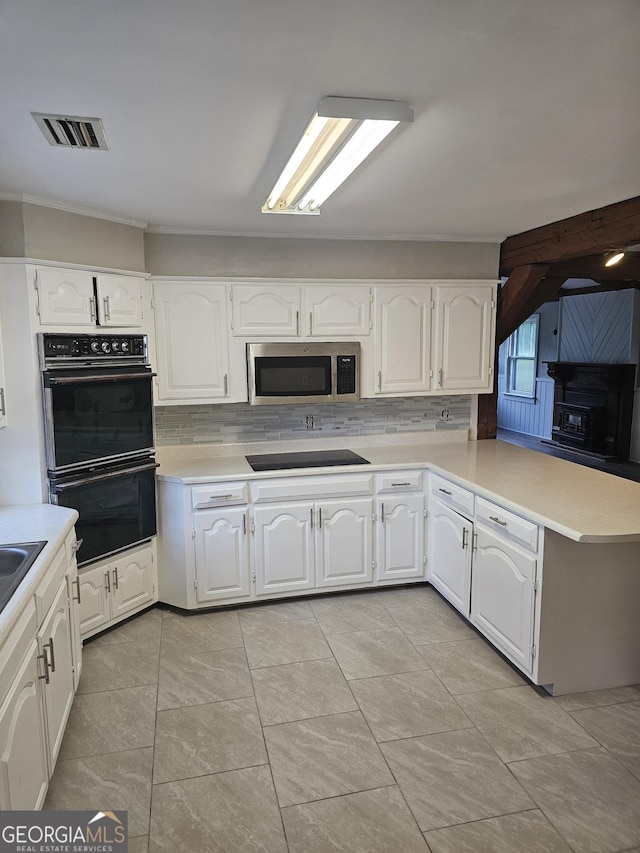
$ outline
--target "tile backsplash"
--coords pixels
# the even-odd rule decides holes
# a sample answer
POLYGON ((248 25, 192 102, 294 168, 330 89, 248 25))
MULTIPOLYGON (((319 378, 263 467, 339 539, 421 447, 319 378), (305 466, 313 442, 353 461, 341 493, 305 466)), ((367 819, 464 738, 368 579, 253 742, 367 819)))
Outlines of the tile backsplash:
POLYGON ((224 444, 309 438, 401 433, 443 430, 466 430, 470 428, 471 402, 468 395, 451 397, 415 397, 362 400, 357 403, 342 404, 262 406, 251 406, 246 403, 175 406, 164 406, 155 408, 157 445, 196 444, 211 443, 224 444))

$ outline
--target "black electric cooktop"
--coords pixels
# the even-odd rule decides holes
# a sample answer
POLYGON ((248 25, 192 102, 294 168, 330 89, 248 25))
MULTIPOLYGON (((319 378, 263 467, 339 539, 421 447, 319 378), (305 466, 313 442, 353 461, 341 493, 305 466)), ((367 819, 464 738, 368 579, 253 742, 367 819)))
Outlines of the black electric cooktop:
POLYGON ((370 464, 368 460, 349 450, 326 450, 322 451, 309 451, 285 453, 250 455, 245 457, 252 469, 257 472, 287 469, 347 465, 370 464))

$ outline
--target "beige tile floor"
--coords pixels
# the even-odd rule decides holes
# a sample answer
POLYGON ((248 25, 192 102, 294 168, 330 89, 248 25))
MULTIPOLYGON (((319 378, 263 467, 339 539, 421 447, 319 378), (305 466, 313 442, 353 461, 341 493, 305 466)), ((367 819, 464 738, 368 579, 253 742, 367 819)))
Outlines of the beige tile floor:
POLYGON ((430 588, 423 585, 184 615, 157 607, 85 644, 84 669, 45 808, 129 809, 130 851, 205 853, 280 853, 418 853, 563 853, 640 853, 640 690, 638 686, 553 698, 533 688, 430 588))

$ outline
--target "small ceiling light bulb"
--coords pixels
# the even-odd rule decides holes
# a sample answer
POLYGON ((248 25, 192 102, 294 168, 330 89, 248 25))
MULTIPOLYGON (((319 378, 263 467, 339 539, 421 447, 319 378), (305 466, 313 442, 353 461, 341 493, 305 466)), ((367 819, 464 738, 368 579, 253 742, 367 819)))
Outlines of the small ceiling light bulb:
POLYGON ((608 267, 612 266, 618 263, 625 255, 625 249, 616 249, 604 255, 605 261, 605 266, 608 267))

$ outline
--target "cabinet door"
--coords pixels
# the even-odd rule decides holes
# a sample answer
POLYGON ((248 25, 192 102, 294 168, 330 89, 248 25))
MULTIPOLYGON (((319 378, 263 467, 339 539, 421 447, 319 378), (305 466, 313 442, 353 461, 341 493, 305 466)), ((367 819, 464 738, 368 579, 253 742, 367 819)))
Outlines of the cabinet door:
POLYGON ((360 499, 347 502, 343 500, 325 501, 317 505, 316 522, 316 583, 318 587, 330 587, 368 583, 373 580, 372 547, 372 528, 373 498, 360 499))
POLYGON ((493 349, 495 330, 495 285, 462 284, 434 287, 435 312, 434 333, 434 366, 436 370, 436 388, 445 391, 470 392, 491 391, 493 383, 493 349))
POLYGON ((424 497, 420 495, 405 495, 401 497, 379 500, 378 505, 376 580, 381 581, 394 581, 409 578, 425 577, 424 555, 424 497))
POLYGON ((138 277, 117 275, 97 274, 97 283, 98 314, 100 319, 100 325, 119 327, 140 327, 142 323, 142 313, 143 279, 138 277))
POLYGON ((156 327, 158 387, 157 403, 177 401, 196 403, 222 401, 228 398, 229 374, 227 308, 226 289, 224 285, 202 284, 190 282, 177 283, 157 282, 154 286, 154 311, 156 327))
POLYGON ((38 267, 36 274, 36 284, 38 296, 38 311, 41 325, 94 325, 96 321, 96 310, 94 294, 93 274, 85 271, 38 267))
POLYGON ((155 577, 155 565, 153 561, 153 552, 151 546, 143 546, 114 559, 111 568, 111 618, 115 619, 140 609, 156 600, 155 593, 156 586, 155 577))
POLYGON ((67 581, 67 591, 69 606, 71 637, 72 657, 74 681, 74 688, 77 689, 82 671, 82 643, 80 629, 80 613, 79 606, 81 593, 80 588, 80 582, 78 576, 77 565, 74 559, 72 564, 66 577, 67 581))
POLYGON ((300 335, 300 288, 296 286, 272 286, 234 285, 232 289, 233 305, 233 335, 242 337, 279 336, 288 337, 300 335))
POLYGON ((310 501, 283 505, 258 507, 254 514, 254 564, 256 595, 276 595, 281 592, 286 592, 310 589, 314 587, 314 556, 312 544, 312 529, 314 506, 310 501))
POLYGON ((374 287, 375 313, 375 361, 376 367, 375 390, 378 395, 393 394, 409 394, 428 391, 431 385, 430 372, 430 328, 431 306, 429 287, 402 286, 374 287))
POLYGON ((38 633, 37 637, 40 654, 47 654, 49 681, 43 680, 46 727, 50 770, 53 771, 64 733, 65 726, 70 712, 74 694, 73 662, 71 643, 71 631, 66 576, 60 586, 57 595, 38 633))
POLYGON ((45 728, 41 693, 37 657, 38 653, 37 640, 33 639, 22 664, 0 708, 0 807, 1 811, 16 810, 33 810, 41 808, 46 793, 49 776, 46 751, 45 728))
POLYGON ((473 524, 438 501, 433 500, 430 507, 429 524, 429 547, 428 580, 437 589, 459 610, 466 616, 469 616, 470 605, 471 565, 473 524))
POLYGON ((249 564, 247 508, 230 509, 208 510, 198 511, 194 514, 195 548, 196 597, 198 602, 245 598, 251 596, 250 569, 249 564))
POLYGON ((304 288, 305 298, 305 323, 308 323, 307 335, 329 340, 334 336, 348 336, 361 337, 370 334, 370 288, 363 286, 337 286, 311 285, 304 288))
POLYGON ((508 657, 526 671, 531 673, 533 660, 534 586, 536 574, 536 558, 477 524, 477 548, 474 560, 471 611, 471 622, 483 633, 508 657))
POLYGON ((111 619, 111 596, 110 592, 111 580, 109 572, 102 567, 101 566, 80 571, 78 576, 79 580, 79 602, 78 606, 81 636, 92 634, 101 627, 107 625, 111 619))

